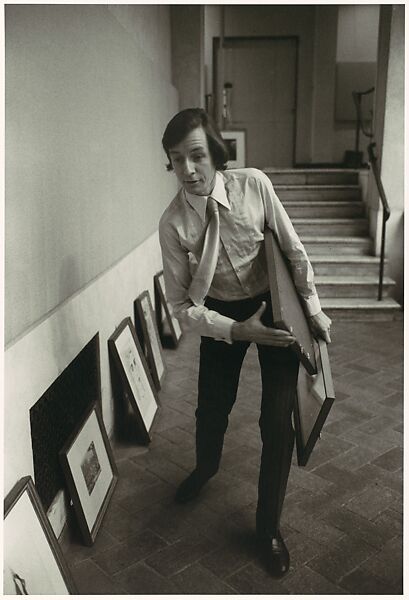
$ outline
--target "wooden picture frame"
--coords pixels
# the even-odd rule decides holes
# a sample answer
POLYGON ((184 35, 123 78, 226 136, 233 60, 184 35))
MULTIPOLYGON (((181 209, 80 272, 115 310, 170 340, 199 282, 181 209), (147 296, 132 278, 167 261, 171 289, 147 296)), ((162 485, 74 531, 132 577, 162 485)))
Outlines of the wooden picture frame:
POLYGON ((330 410, 335 399, 335 395, 326 341, 320 339, 314 343, 317 368, 317 374, 312 376, 300 365, 297 388, 297 397, 294 410, 297 454, 297 459, 300 466, 306 465, 314 447, 330 410))
POLYGON ((149 444, 151 440, 149 432, 158 410, 159 402, 155 386, 133 324, 130 318, 126 317, 120 324, 108 341, 109 355, 117 374, 118 384, 117 394, 123 394, 125 401, 125 410, 130 409, 131 413, 128 417, 133 416, 136 422, 137 434, 142 444, 149 444))
POLYGON ((159 335, 149 293, 146 289, 134 302, 134 318, 136 331, 140 331, 145 348, 148 365, 157 389, 159 390, 166 371, 166 367, 159 335))
POLYGON ((154 275, 155 308, 157 327, 163 347, 168 348, 175 348, 178 346, 182 333, 178 320, 173 316, 171 307, 167 299, 163 270, 154 275))
POLYGON ((4 544, 3 567, 3 595, 61 595, 76 594, 77 590, 68 567, 50 523, 47 517, 31 477, 27 476, 18 481, 5 498, 4 507, 3 540, 4 544))
POLYGON ((227 165, 228 168, 242 168, 246 167, 246 130, 222 130, 221 134, 227 148, 229 156, 229 159, 227 165))
POLYGON ((60 459, 67 485, 85 544, 90 545, 94 543, 118 479, 118 473, 111 448, 99 409, 95 403, 85 416, 81 424, 73 434, 60 452, 60 459))
POLYGON ((271 230, 266 229, 264 233, 266 258, 272 306, 273 319, 275 327, 293 332, 296 342, 290 346, 298 356, 302 364, 310 375, 317 374, 317 367, 315 355, 314 339, 309 327, 300 298, 294 284, 290 269, 276 239, 271 230))

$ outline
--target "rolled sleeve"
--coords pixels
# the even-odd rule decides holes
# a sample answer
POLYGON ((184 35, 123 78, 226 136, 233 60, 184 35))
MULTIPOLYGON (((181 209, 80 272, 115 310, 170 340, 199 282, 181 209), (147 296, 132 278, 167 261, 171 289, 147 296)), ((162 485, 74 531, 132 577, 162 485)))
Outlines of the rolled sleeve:
POLYGON ((320 312, 321 312, 321 307, 319 299, 317 294, 307 298, 303 298, 305 308, 308 315, 309 316, 314 316, 320 312))

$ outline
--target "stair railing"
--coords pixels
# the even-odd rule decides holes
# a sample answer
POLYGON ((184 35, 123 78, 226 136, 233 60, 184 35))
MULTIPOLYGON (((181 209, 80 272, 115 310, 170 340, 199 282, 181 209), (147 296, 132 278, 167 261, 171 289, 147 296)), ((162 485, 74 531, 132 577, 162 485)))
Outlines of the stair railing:
POLYGON ((363 92, 359 92, 355 91, 352 92, 353 100, 355 105, 357 118, 356 119, 355 145, 355 151, 359 153, 359 136, 360 130, 368 138, 373 138, 372 123, 371 123, 371 129, 365 130, 364 120, 362 114, 362 97, 368 95, 374 92, 375 88, 371 86, 371 88, 363 92))
POLYGON ((390 209, 381 179, 376 155, 374 151, 377 143, 373 142, 369 144, 367 148, 369 160, 377 187, 379 196, 381 200, 383 208, 382 223, 382 233, 381 242, 380 263, 378 291, 378 301, 382 300, 384 267, 385 249, 386 223, 390 216, 390 209))

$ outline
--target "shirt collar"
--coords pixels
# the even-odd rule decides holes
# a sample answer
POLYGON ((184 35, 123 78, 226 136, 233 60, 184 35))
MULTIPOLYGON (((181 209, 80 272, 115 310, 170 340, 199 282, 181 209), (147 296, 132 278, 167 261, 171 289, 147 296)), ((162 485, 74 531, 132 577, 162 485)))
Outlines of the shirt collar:
MULTIPOLYGON (((230 210, 230 204, 227 195, 222 174, 216 170, 215 183, 214 188, 210 195, 213 198, 220 204, 229 210, 230 210)), ((203 222, 205 221, 208 196, 200 196, 192 194, 184 190, 184 192, 186 199, 192 207, 199 215, 203 222)))

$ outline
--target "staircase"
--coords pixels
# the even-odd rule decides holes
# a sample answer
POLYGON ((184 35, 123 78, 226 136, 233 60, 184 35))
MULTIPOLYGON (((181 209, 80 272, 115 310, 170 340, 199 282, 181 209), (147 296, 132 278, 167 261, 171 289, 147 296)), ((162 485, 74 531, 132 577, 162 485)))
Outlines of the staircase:
POLYGON ((385 260, 385 270, 382 302, 377 300, 379 273, 379 258, 374 255, 373 241, 369 235, 369 227, 359 181, 359 171, 348 169, 280 169, 265 168, 264 171, 272 182, 276 191, 305 247, 314 269, 316 285, 322 308, 332 318, 343 318, 358 320, 389 320, 402 318, 402 308, 392 297, 395 283, 387 274, 387 260, 385 260))

